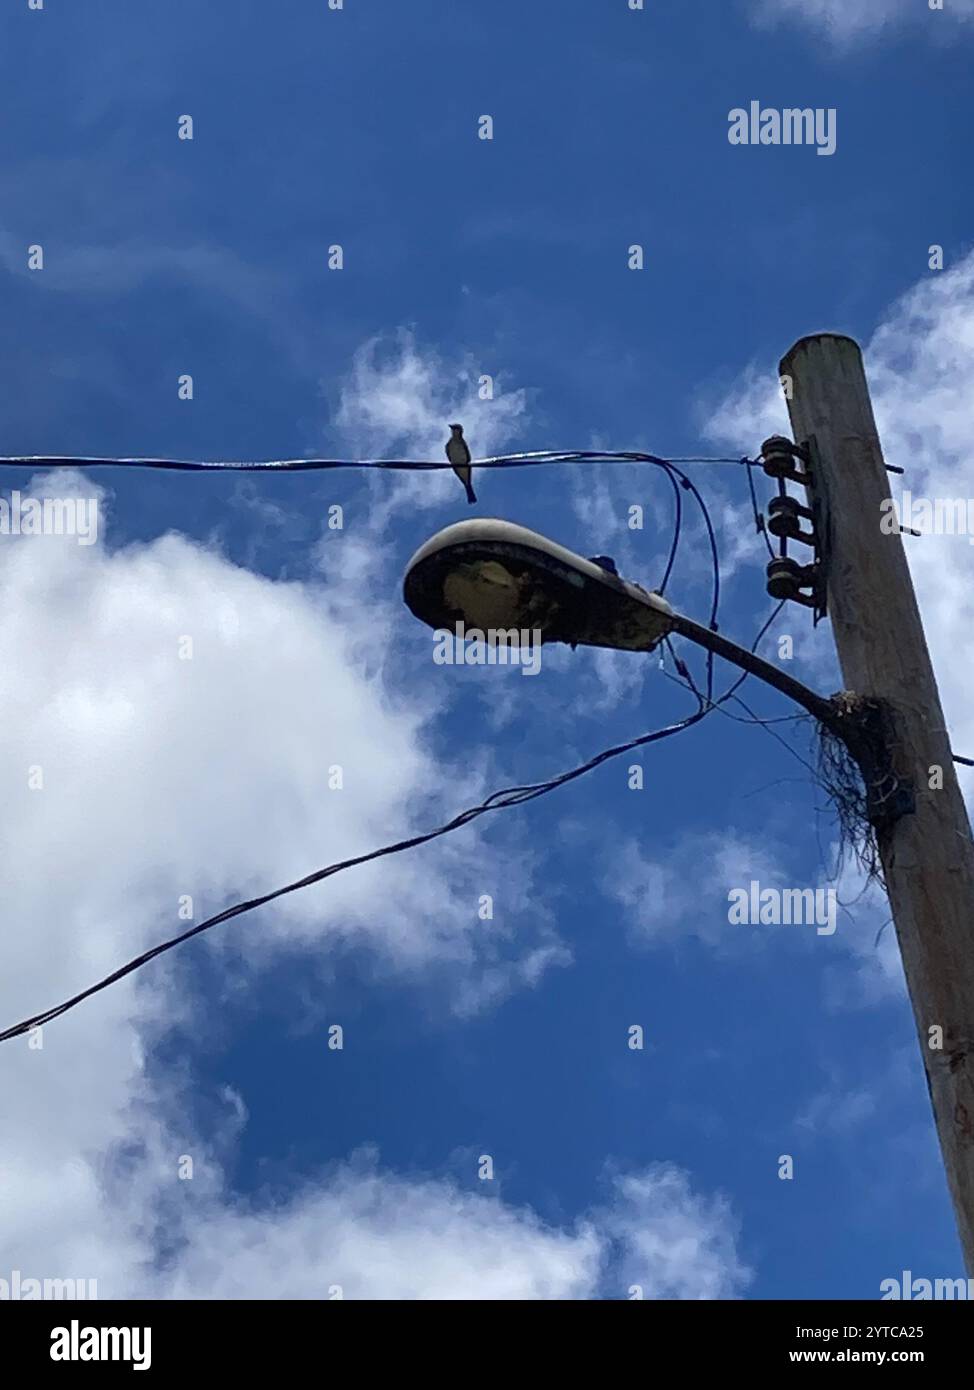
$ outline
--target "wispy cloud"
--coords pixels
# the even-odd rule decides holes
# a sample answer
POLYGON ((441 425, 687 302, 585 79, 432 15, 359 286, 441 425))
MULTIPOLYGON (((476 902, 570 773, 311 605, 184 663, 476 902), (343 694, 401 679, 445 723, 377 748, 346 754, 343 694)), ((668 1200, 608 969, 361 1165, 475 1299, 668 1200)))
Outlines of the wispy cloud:
POLYGON ((685 836, 677 845, 662 845, 650 856, 633 840, 624 841, 611 855, 603 880, 604 891, 624 909, 624 920, 635 938, 646 943, 660 944, 692 935, 716 948, 729 949, 737 942, 757 939, 751 930, 728 922, 728 892, 757 878, 764 886, 778 886, 783 880, 782 872, 768 848, 752 844, 734 833, 685 836))
POLYGON ((932 35, 939 38, 945 24, 974 19, 974 0, 946 0, 942 10, 933 10, 922 0, 754 0, 753 16, 758 24, 767 25, 790 21, 816 29, 825 35, 838 46, 846 46, 858 40, 874 38, 889 29, 911 19, 928 24, 932 35))
MULTIPOLYGON (((5 1024, 48 1006, 227 902, 299 877, 320 864, 379 845, 484 794, 481 771, 460 763, 449 777, 427 741, 436 701, 383 678, 369 655, 370 644, 384 645, 383 610, 355 587, 338 602, 339 585, 273 583, 176 534, 110 551, 101 526, 98 543, 80 547, 71 537, 11 537, 0 540, 0 641, 19 658, 6 672, 0 770, 7 790, 0 1016, 5 1024)), ((146 1235, 159 1202, 173 1197, 185 1121, 168 1116, 146 1077, 145 1052, 162 1029, 191 1024, 199 1002, 179 953, 97 996, 38 1035, 3 1045, 4 1120, 0 1156, 5 1188, 18 1196, 0 1212, 0 1248, 15 1267, 105 1279, 120 1294, 134 1292, 155 1255, 146 1235), (139 1180, 111 1185, 112 1154, 140 1152, 139 1180)), ((389 971, 446 981, 460 993, 463 1012, 492 1006, 516 989, 530 989, 563 958, 555 935, 531 904, 531 862, 511 846, 500 871, 475 827, 426 854, 403 855, 335 878, 207 940, 235 983, 251 982, 266 961, 302 951, 312 983, 331 945, 352 941, 389 971), (475 908, 481 891, 492 892, 519 932, 484 932, 475 908)), ((92 480, 61 472, 39 484, 47 496, 91 495, 92 480)), ((321 991, 310 990, 293 1007, 321 1028, 321 991)), ((193 1192, 207 1190, 205 1163, 193 1192)))
POLYGON ((167 1270, 139 1276, 140 1292, 179 1298, 330 1298, 545 1300, 635 1296, 634 1284, 644 1298, 712 1299, 739 1296, 752 1277, 738 1254, 739 1225, 725 1197, 695 1192, 687 1173, 671 1164, 607 1175, 608 1200, 568 1226, 545 1224, 531 1209, 439 1180, 401 1177, 379 1167, 375 1154, 365 1151, 274 1208, 230 1206, 211 1193, 175 1226, 179 1254, 167 1270))
MULTIPOLYGON (((507 390, 502 382, 494 381, 492 399, 482 399, 479 366, 466 356, 448 363, 434 350, 421 347, 413 331, 403 328, 394 333, 377 336, 359 348, 342 386, 333 424, 355 457, 399 457, 442 461, 450 422, 460 421, 475 458, 504 452, 521 426, 528 408, 528 392, 522 388, 507 390)), ((450 471, 385 475, 372 483, 371 528, 381 532, 391 517, 400 511, 439 506, 463 492, 450 471)), ((474 480, 479 495, 489 496, 490 478, 484 473, 474 480)))

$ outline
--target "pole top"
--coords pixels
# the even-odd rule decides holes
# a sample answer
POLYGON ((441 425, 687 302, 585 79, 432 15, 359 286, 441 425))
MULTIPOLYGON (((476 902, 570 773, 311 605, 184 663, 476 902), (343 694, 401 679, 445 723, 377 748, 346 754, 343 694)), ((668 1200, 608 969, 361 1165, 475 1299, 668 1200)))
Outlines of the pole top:
POLYGON ((824 332, 816 334, 806 335, 797 340, 781 359, 778 370, 783 374, 789 362, 800 350, 809 345, 816 344, 822 344, 829 340, 835 343, 849 344, 861 358, 862 352, 861 346, 857 340, 846 334, 830 332, 824 332))

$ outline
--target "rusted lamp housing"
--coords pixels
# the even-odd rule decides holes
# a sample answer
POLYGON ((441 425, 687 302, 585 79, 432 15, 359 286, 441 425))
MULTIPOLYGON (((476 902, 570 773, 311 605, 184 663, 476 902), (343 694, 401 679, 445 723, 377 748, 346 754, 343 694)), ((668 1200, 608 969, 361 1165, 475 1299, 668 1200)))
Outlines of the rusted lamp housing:
POLYGON ((414 615, 433 629, 454 631, 458 622, 466 629, 541 634, 528 640, 650 652, 673 628, 674 612, 664 599, 522 526, 497 519, 475 519, 454 524, 437 533, 418 550, 410 562, 404 580, 404 600, 414 615))

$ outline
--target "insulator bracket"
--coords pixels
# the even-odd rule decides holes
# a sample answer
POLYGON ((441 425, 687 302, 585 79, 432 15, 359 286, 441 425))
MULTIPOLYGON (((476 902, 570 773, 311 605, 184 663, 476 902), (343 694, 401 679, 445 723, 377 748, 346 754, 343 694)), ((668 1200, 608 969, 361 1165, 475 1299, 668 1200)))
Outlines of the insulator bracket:
POLYGON ((776 479, 787 479, 807 486, 808 478, 807 471, 796 468, 796 459, 807 465, 808 461, 808 451, 801 446, 783 436, 775 435, 765 440, 761 447, 760 460, 763 469, 767 475, 776 479))
POLYGON ((768 505, 768 514, 767 529, 773 535, 779 538, 793 539, 813 547, 817 544, 814 527, 806 530, 800 525, 802 518, 814 523, 814 514, 810 508, 803 506, 795 499, 788 496, 779 496, 771 499, 768 505))
POLYGON ((778 495, 770 500, 767 510, 766 531, 779 541, 779 553, 767 566, 767 591, 772 597, 799 603, 812 609, 815 624, 825 615, 829 541, 827 506, 814 487, 816 479, 816 442, 813 436, 801 444, 780 435, 774 435, 763 441, 760 452, 760 461, 765 473, 777 482, 778 495), (789 540, 811 548, 814 557, 812 563, 803 566, 788 555, 789 540), (809 506, 788 495, 787 482, 795 482, 806 489, 809 506))
POLYGON ((819 578, 818 566, 814 563, 803 566, 789 556, 782 556, 771 560, 767 566, 767 591, 771 597, 782 600, 790 600, 811 608, 817 608, 818 604, 817 594, 819 578))

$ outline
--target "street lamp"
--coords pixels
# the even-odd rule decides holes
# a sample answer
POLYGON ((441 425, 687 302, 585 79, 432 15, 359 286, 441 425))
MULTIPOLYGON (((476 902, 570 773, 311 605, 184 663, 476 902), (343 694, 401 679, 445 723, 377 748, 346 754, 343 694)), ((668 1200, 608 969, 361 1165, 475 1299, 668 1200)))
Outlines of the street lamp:
POLYGON ((839 707, 745 648, 675 611, 665 599, 527 528, 497 519, 475 519, 448 526, 431 537, 411 558, 404 580, 404 601, 415 616, 435 630, 455 631, 455 624, 513 639, 523 631, 540 634, 536 640, 649 653, 669 634, 683 636, 786 694, 848 742, 850 731, 839 707))

